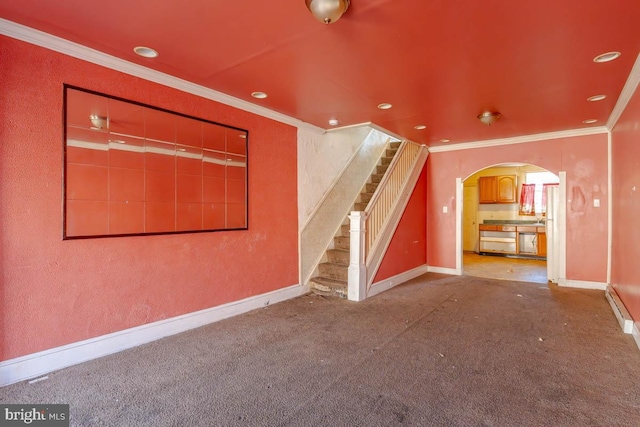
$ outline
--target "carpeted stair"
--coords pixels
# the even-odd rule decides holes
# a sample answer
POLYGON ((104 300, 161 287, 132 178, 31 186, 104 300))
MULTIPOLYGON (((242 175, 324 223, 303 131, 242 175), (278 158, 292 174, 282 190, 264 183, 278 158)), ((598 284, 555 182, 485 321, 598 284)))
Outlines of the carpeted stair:
MULTIPOLYGON (((327 250, 326 255, 327 262, 319 263, 319 276, 312 278, 310 284, 311 291, 319 295, 347 298, 348 269, 350 260, 350 231, 349 218, 346 217, 339 234, 334 239, 333 249, 327 250)), ((375 170, 359 197, 359 201, 354 204, 353 211, 364 211, 372 197, 400 146, 400 142, 392 142, 386 150, 375 170)))

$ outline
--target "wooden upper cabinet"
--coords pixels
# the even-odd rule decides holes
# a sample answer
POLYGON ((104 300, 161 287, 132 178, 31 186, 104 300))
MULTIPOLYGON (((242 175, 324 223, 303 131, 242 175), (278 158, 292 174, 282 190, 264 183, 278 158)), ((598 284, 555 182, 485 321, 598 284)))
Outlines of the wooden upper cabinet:
POLYGON ((500 176, 496 177, 497 183, 498 203, 516 203, 516 194, 517 184, 515 175, 508 175, 506 176, 500 176))
POLYGON ((479 177, 478 181, 479 195, 479 203, 483 204, 492 203, 496 203, 497 197, 496 176, 487 176, 485 177, 479 177))
POLYGON ((517 179, 516 175, 504 175, 502 176, 493 176, 479 177, 478 181, 479 193, 479 204, 485 204, 508 203, 516 203, 517 179))

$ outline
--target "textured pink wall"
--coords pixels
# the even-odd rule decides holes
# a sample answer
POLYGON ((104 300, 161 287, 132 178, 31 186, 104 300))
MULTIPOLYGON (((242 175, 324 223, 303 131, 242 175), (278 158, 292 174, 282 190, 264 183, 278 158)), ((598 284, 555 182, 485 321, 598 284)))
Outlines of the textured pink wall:
POLYGON ((427 243, 428 265, 455 269, 455 212, 457 208, 455 200, 455 181, 457 177, 464 179, 477 171, 496 164, 518 162, 540 166, 556 174, 560 171, 567 171, 567 279, 606 282, 607 262, 607 134, 600 134, 511 145, 436 153, 431 153, 428 159, 428 180, 427 243), (593 207, 593 198, 600 198, 600 208, 593 207), (442 206, 448 206, 448 213, 442 213, 442 206))
POLYGON ((426 203, 427 175, 425 166, 416 185, 387 251, 374 280, 375 283, 396 275, 426 264, 426 203))
POLYGON ((11 358, 214 306, 298 283, 297 230, 296 129, 274 121, 5 37, 0 37, 0 142, 0 361, 11 358), (62 241, 63 82, 70 84, 249 130, 249 230, 242 231, 62 241))
POLYGON ((612 271, 611 282, 635 322, 640 322, 640 232, 638 226, 638 215, 640 211, 640 92, 637 90, 612 132, 612 202, 613 207, 612 230, 612 271))

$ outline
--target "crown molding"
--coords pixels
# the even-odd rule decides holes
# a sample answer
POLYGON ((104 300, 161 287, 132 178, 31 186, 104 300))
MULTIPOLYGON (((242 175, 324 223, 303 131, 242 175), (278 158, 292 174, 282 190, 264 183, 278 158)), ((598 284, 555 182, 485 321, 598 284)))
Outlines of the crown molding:
POLYGON ((606 124, 606 127, 610 130, 612 130, 626 108, 630 100, 637 88, 640 82, 640 53, 637 58, 620 95, 614 107, 606 124))
POLYGON ((0 34, 101 66, 159 84, 214 101, 298 128, 303 128, 318 133, 326 133, 325 129, 316 126, 266 108, 173 76, 130 62, 62 38, 7 20, 0 18, 0 34))
POLYGON ((608 128, 603 126, 585 128, 537 134, 490 140, 468 142, 442 146, 429 146, 429 152, 433 153, 482 148, 517 144, 541 141, 555 139, 601 134, 605 134, 609 132, 608 128))
POLYGON ((365 123, 360 123, 331 128, 326 131, 328 133, 349 129, 355 128, 368 127, 383 133, 399 141, 407 140, 408 139, 394 132, 388 130, 372 122, 363 122, 365 123))

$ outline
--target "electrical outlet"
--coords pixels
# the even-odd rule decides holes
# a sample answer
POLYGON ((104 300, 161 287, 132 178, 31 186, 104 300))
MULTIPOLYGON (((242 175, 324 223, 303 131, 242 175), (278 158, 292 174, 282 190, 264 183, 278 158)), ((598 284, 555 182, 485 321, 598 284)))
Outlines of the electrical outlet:
POLYGON ((448 208, 447 206, 443 206, 442 211, 444 213, 448 213, 448 208))
POLYGON ((593 202, 593 206, 596 207, 600 207, 600 200, 598 199, 594 199, 593 202))

